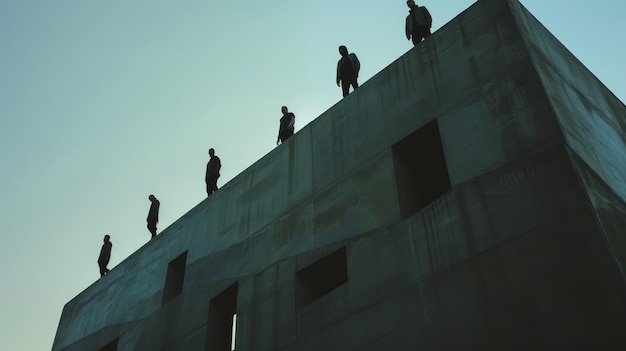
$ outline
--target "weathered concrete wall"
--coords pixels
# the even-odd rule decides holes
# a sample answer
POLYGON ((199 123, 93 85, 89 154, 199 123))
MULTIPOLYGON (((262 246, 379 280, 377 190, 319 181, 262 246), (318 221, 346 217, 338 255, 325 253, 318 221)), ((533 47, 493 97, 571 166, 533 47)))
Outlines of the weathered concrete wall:
POLYGON ((622 277, 623 288, 626 294, 626 204, 589 166, 576 155, 573 155, 575 165, 593 208, 595 216, 606 243, 609 255, 614 261, 616 270, 622 277))
POLYGON ((626 129, 626 106, 613 94, 546 29, 527 11, 515 2, 511 2, 519 26, 527 43, 532 60, 562 129, 568 144, 610 187, 616 193, 621 197, 622 201, 626 201, 626 129))
POLYGON ((567 143, 571 149, 581 180, 584 184, 606 242, 607 246, 617 268, 624 277, 626 264, 626 234, 623 229, 626 222, 626 106, 615 96, 578 60, 526 10, 518 3, 512 1, 512 9, 529 50, 530 55, 567 143))
MULTIPOLYGON (((614 175, 620 173, 620 163, 591 169, 602 177, 599 183, 584 165, 603 156, 572 142, 577 136, 599 138, 601 132, 581 134, 564 120, 584 117, 560 105, 554 73, 548 53, 556 49, 557 61, 566 56, 540 27, 518 3, 506 0, 481 0, 396 61, 190 211, 65 306, 52 350, 97 350, 119 336, 118 350, 201 350, 206 347, 209 301, 237 281, 238 350, 373 350, 429 348, 434 349, 466 349, 470 345, 528 349, 545 340, 551 345, 565 346, 598 338, 611 344, 624 339, 624 295, 616 269, 626 256, 626 245, 618 229, 626 220, 625 206, 614 175), (406 220, 402 220, 392 146, 436 118, 451 190, 406 220), (348 282, 305 307, 296 308, 295 272, 340 247, 346 247, 348 282), (168 262, 188 251, 182 294, 161 305, 168 262)), ((593 108, 614 119, 606 124, 624 126, 624 112, 608 114, 621 106, 610 101, 593 108)), ((572 70, 569 86, 576 87, 576 73, 572 70)), ((608 100, 610 93, 595 93, 608 100)), ((604 147, 621 147, 617 141, 604 147)))
POLYGON ((506 2, 501 0, 484 0, 478 2, 439 30, 434 37, 409 52, 363 85, 364 89, 353 97, 358 104, 350 106, 355 124, 360 123, 361 111, 379 111, 384 118, 387 137, 387 145, 391 145, 434 118, 438 120, 451 182, 453 186, 539 149, 560 142, 561 134, 541 85, 506 2))
MULTIPOLYGON (((242 334, 243 349, 266 350, 371 350, 564 349, 571 348, 614 349, 626 342, 624 300, 612 273, 612 265, 590 212, 583 192, 579 190, 577 177, 564 150, 554 149, 509 165, 461 185, 407 221, 368 234, 347 244, 349 282, 303 309, 285 311, 279 306, 290 306, 290 296, 263 297, 251 304, 276 303, 281 314, 277 319, 292 318, 290 323, 280 323, 291 328, 274 329, 273 339, 268 340, 242 334)), ((283 281, 288 281, 300 267, 297 262, 285 262, 283 266, 296 265, 289 269, 271 268, 276 273, 256 275, 257 279, 283 273, 283 281)), ((258 308, 251 311, 250 325, 271 315, 258 308)))
MULTIPOLYGON (((615 278, 614 266, 567 151, 556 147, 485 174, 459 186, 407 220, 366 233, 355 239, 339 242, 282 260, 255 274, 206 283, 205 272, 210 263, 198 261, 188 266, 189 285, 182 294, 139 323, 121 326, 119 350, 202 350, 206 339, 209 300, 234 282, 239 281, 237 312, 237 350, 403 350, 424 348, 434 350, 481 348, 493 349, 582 348, 612 349, 626 343, 626 320, 624 294, 615 278), (343 245, 347 250, 348 282, 308 305, 297 309, 294 290, 296 272, 343 245)), ((226 265, 228 257, 244 257, 242 243, 224 253, 214 264, 226 265)), ((75 344, 66 350, 88 350, 100 335, 96 334, 75 344)))

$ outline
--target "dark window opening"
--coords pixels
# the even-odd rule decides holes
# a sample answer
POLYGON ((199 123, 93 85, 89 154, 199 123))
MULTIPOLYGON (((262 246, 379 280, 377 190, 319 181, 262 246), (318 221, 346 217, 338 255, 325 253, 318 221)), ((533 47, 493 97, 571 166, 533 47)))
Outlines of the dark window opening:
POLYGON ((295 302, 298 309, 314 301, 347 282, 348 278, 347 269, 346 248, 343 247, 296 273, 296 298, 295 302))
POLYGON ((435 119, 397 143, 392 147, 399 203, 402 219, 406 219, 432 202, 448 191, 451 187, 446 163, 440 136, 437 120, 435 119))
POLYGON ((163 293, 162 306, 168 302, 175 297, 179 295, 182 291, 184 279, 186 265, 187 251, 185 252, 173 260, 169 264, 163 293))
POLYGON ((235 342, 234 338, 236 326, 236 312, 237 302, 238 284, 235 283, 209 301, 209 309, 205 350, 209 351, 230 351, 235 349, 235 342))
POLYGON ((116 338, 108 344, 106 345, 98 351, 117 351, 117 349, 119 338, 116 338))

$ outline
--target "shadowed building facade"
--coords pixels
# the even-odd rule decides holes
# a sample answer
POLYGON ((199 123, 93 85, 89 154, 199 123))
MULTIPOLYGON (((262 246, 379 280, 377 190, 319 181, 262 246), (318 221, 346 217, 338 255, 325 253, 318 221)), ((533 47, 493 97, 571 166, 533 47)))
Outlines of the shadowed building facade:
POLYGON ((626 294, 624 270, 626 254, 626 107, 515 0, 480 0, 415 47, 213 194, 65 305, 52 350, 230 350, 232 318, 236 313, 236 350, 322 350, 615 349, 626 345, 626 294))

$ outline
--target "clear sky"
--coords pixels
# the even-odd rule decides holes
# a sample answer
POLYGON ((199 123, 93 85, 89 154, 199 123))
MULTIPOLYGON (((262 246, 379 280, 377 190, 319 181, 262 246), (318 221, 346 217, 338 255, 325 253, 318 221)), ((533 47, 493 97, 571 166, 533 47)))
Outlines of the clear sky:
MULTIPOLYGON (((3 350, 50 350, 63 305, 100 277, 96 262, 104 234, 111 234, 113 251, 109 268, 114 267, 150 239, 145 220, 149 206, 148 195, 154 193, 161 201, 159 233, 205 198, 204 174, 210 146, 222 160, 220 187, 275 147, 281 105, 287 105, 296 115, 296 132, 341 99, 341 89, 334 84, 338 45, 345 44, 361 60, 361 84, 413 47, 404 36, 405 1, 373 0, 269 0, 252 2, 195 0, 0 0, 0 238, 0 343, 3 350)), ((623 20, 626 8, 625 0, 523 0, 524 5, 592 71, 622 102, 626 96, 626 51, 623 20)), ((425 1, 433 17, 433 32, 472 4, 469 0, 425 1)))

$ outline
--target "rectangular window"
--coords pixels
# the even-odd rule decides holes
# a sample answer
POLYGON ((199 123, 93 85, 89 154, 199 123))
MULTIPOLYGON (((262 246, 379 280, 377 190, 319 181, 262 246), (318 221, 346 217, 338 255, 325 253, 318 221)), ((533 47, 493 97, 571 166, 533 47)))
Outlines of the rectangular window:
POLYGON ((238 284, 235 283, 209 301, 209 309, 205 350, 210 351, 230 351, 235 349, 236 319, 237 296, 238 292, 238 284))
POLYGON ((116 338, 108 344, 99 350, 100 351, 117 351, 117 349, 119 338, 116 338))
POLYGON ((345 283, 348 281, 347 267, 346 248, 342 248, 321 259, 296 273, 296 308, 299 309, 314 301, 345 283))
POLYGON ((448 191, 451 187, 437 121, 435 119, 391 147, 392 148, 398 195, 402 219, 406 219, 432 202, 448 191))
POLYGON ((162 306, 168 302, 175 297, 179 295, 182 291, 184 279, 186 265, 187 251, 185 252, 173 260, 169 263, 163 293, 162 306))

